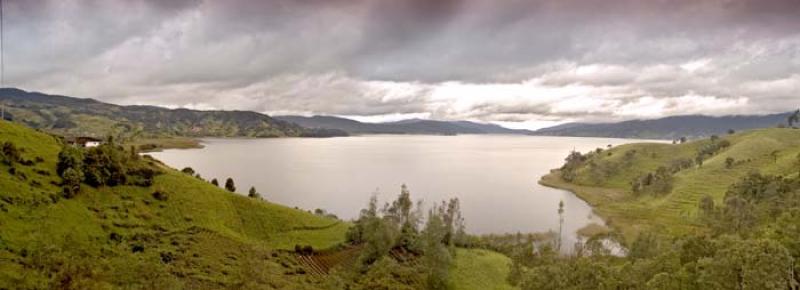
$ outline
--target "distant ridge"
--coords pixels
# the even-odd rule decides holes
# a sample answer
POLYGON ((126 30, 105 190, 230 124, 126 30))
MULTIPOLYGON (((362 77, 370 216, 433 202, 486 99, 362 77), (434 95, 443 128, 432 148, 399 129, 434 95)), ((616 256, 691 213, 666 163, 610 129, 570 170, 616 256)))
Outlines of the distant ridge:
POLYGON ((413 134, 436 135, 479 134, 511 134, 522 135, 531 134, 533 131, 525 130, 518 130, 506 128, 493 124, 488 124, 466 121, 443 121, 416 119, 412 119, 393 122, 377 123, 367 123, 339 117, 329 116, 313 116, 309 117, 301 116, 275 116, 276 119, 298 124, 304 127, 311 128, 335 130, 341 130, 351 134, 413 134))
POLYGON ((569 123, 534 131, 533 135, 558 136, 593 137, 628 138, 659 139, 672 140, 684 137, 691 138, 699 138, 723 134, 731 130, 739 131, 751 129, 775 127, 781 124, 785 124, 788 117, 791 113, 780 113, 782 114, 759 115, 740 115, 713 117, 714 116, 694 115, 674 116, 649 120, 635 120, 612 123, 569 123))
POLYGON ((123 133, 130 135, 204 137, 309 137, 342 136, 347 134, 341 131, 308 129, 292 123, 275 119, 260 113, 248 111, 203 111, 184 109, 170 109, 153 106, 123 106, 100 102, 96 100, 31 92, 13 88, 0 88, 0 100, 5 106, 5 118, 37 129, 41 129, 64 135, 83 135, 101 137, 123 133))

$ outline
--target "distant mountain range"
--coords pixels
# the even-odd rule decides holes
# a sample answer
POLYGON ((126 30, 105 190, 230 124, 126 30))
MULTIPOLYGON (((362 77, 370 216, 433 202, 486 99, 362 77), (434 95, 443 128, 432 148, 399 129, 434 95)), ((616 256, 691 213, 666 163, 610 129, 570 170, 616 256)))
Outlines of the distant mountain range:
POLYGON ((533 135, 560 136, 593 137, 628 138, 657 139, 675 140, 682 137, 686 137, 691 139, 723 134, 731 130, 737 131, 751 129, 773 127, 784 124, 791 113, 781 113, 783 114, 760 115, 743 115, 715 117, 699 115, 674 116, 659 119, 645 120, 635 120, 612 123, 569 123, 533 131, 533 135))
POLYGON ((394 122, 376 123, 367 123, 339 117, 329 116, 314 116, 310 117, 300 116, 276 116, 273 118, 297 124, 304 127, 309 128, 333 130, 341 130, 353 135, 364 134, 415 134, 438 135, 477 134, 513 134, 524 135, 531 134, 533 131, 525 130, 518 130, 502 127, 498 125, 481 123, 466 121, 440 121, 432 120, 412 119, 394 122))
POLYGON ((292 123, 275 119, 263 114, 247 111, 201 111, 185 109, 170 109, 153 106, 123 106, 105 103, 96 100, 29 92, 12 88, 1 88, 0 93, 0 101, 5 107, 5 118, 31 127, 69 136, 79 135, 101 137, 120 134, 154 136, 215 137, 269 137, 302 136, 314 137, 329 136, 346 136, 346 132, 335 130, 325 130, 307 129, 292 123))
POLYGON ((636 120, 613 123, 569 123, 534 131, 509 129, 498 125, 465 121, 445 121, 414 119, 381 123, 367 123, 339 117, 327 116, 281 116, 271 117, 264 114, 248 111, 203 111, 184 109, 170 109, 153 106, 123 106, 100 102, 96 100, 30 92, 12 88, 0 88, 0 102, 5 106, 5 117, 28 126, 68 136, 141 135, 147 137, 160 136, 205 137, 322 137, 368 134, 416 134, 439 135, 476 134, 502 134, 659 139, 698 138, 718 134, 723 134, 732 129, 737 131, 749 129, 772 127, 785 123, 790 113, 764 115, 712 117, 699 115, 676 116, 649 120, 636 120))

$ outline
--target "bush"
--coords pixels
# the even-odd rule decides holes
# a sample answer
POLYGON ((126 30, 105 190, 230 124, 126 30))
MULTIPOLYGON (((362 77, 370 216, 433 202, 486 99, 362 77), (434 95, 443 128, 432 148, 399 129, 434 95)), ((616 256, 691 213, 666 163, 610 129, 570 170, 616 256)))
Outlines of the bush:
POLYGON ((193 175, 195 175, 195 170, 194 172, 193 168, 189 167, 185 167, 180 171, 186 174, 193 175))
POLYGON ((83 180, 83 176, 81 172, 72 168, 68 168, 63 172, 62 179, 63 179, 62 186, 63 194, 65 198, 71 198, 75 196, 80 191, 81 181, 83 180))
POLYGON ((225 188, 227 191, 234 192, 236 191, 236 188, 234 182, 232 178, 227 178, 225 185, 225 188))
POLYGON ((21 155, 21 151, 17 148, 15 144, 7 141, 3 143, 0 149, 0 161, 5 164, 9 165, 20 162, 22 160, 21 155))
POLYGON ((161 201, 167 201, 169 196, 167 193, 159 189, 155 191, 151 194, 154 199, 161 201))
POLYGON ((84 166, 85 182, 93 186, 113 186, 126 184, 127 178, 124 165, 125 161, 123 152, 112 144, 105 144, 89 149, 84 160, 84 166))

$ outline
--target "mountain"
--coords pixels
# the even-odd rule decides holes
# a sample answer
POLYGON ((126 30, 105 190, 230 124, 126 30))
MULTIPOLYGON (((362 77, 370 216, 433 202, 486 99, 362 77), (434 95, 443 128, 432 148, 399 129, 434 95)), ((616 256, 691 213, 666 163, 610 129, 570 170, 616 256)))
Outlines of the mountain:
POLYGON ((465 121, 440 121, 432 120, 412 119, 393 122, 377 123, 366 123, 340 117, 326 116, 314 116, 310 117, 300 116, 275 116, 276 119, 298 124, 305 127, 311 128, 341 130, 351 134, 413 134, 436 135, 477 134, 528 134, 532 132, 525 130, 517 130, 505 128, 494 124, 487 124, 465 121))
POLYGON ((12 88, 2 88, 0 92, 0 103, 5 104, 6 118, 36 128, 63 135, 81 135, 99 137, 124 134, 154 136, 219 137, 258 137, 313 136, 342 136, 344 132, 332 130, 310 130, 291 123, 275 119, 263 114, 247 111, 203 111, 184 109, 170 109, 153 106, 123 106, 105 103, 96 100, 29 92, 12 88))
POLYGON ((691 139, 724 134, 731 130, 739 131, 743 130, 774 127, 785 123, 789 113, 761 115, 742 115, 717 117, 698 115, 675 116, 658 119, 646 120, 634 120, 615 123, 569 123, 533 131, 533 135, 560 136, 593 137, 631 138, 676 140, 684 136, 691 139))

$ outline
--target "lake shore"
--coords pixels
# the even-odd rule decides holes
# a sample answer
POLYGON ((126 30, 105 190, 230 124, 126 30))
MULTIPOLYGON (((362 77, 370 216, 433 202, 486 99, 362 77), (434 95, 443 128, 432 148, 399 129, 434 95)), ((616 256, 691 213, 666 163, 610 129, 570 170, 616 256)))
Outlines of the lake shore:
POLYGON ((607 227, 620 232, 627 241, 632 240, 639 231, 638 227, 634 224, 628 221, 625 216, 621 215, 616 211, 610 207, 611 204, 624 198, 624 193, 617 189, 586 186, 579 185, 567 182, 560 176, 560 170, 554 169, 549 173, 541 177, 538 183, 543 186, 569 191, 584 201, 592 207, 593 212, 605 221, 607 227))
POLYGON ((160 152, 169 149, 200 149, 205 147, 203 146, 200 139, 184 137, 162 137, 158 138, 142 138, 123 144, 126 146, 135 146, 141 153, 160 152))

